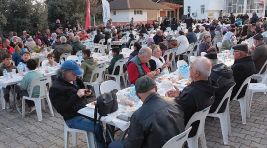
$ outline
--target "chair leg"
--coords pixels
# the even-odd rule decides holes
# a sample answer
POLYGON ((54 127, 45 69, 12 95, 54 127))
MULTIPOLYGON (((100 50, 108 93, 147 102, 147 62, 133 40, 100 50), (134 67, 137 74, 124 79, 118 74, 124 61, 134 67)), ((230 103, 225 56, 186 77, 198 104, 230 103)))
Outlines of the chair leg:
POLYGON ((3 89, 1 87, 0 90, 1 88, 0 96, 2 108, 4 111, 6 104, 4 97, 3 89))
POLYGON ((250 114, 252 101, 253 100, 254 92, 252 90, 248 90, 249 92, 248 98, 247 109, 247 117, 250 118, 250 114))
POLYGON ((246 107, 246 102, 245 98, 242 98, 238 100, 240 105, 240 109, 242 121, 242 124, 246 124, 246 109, 247 105, 246 107))
POLYGON ((67 130, 66 130, 64 126, 64 147, 67 148, 68 148, 69 141, 69 137, 68 134, 69 134, 67 130))
POLYGON ((204 131, 203 133, 200 137, 200 141, 202 148, 207 148, 206 140, 204 131))
POLYGON ((227 109, 227 121, 229 126, 228 127, 228 135, 231 135, 231 123, 230 114, 229 107, 225 108, 227 109))
POLYGON ((42 121, 42 114, 41 101, 40 99, 36 100, 34 102, 36 109, 36 110, 38 121, 42 121))
POLYGON ((219 118, 221 127, 223 139, 223 142, 226 146, 228 143, 228 138, 229 128, 228 130, 229 124, 228 126, 227 112, 224 113, 219 116, 219 118))
POLYGON ((72 133, 72 139, 74 146, 77 146, 77 133, 73 132, 72 133))
POLYGON ((188 147, 191 148, 198 148, 198 138, 195 137, 197 136, 190 138, 187 139, 188 147))
POLYGON ((49 96, 47 95, 46 99, 50 112, 51 116, 54 116, 54 114, 51 102, 49 96))
POLYGON ((93 133, 92 132, 88 132, 87 135, 87 137, 88 141, 86 142, 90 142, 88 144, 89 148, 96 148, 95 138, 93 133))
POLYGON ((25 99, 22 98, 22 118, 26 117, 25 116, 25 99))

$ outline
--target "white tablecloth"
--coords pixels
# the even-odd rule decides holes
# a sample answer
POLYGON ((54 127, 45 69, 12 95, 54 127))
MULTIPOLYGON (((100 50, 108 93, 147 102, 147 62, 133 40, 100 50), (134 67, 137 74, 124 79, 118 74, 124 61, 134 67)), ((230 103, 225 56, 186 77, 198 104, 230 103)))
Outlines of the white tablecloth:
MULTIPOLYGON (((142 102, 134 96, 134 97, 130 96, 131 88, 131 87, 123 89, 117 92, 117 96, 119 104, 118 110, 116 112, 112 113, 107 116, 101 118, 101 121, 108 124, 112 125, 124 131, 129 128, 130 122, 128 122, 118 119, 117 116, 122 114, 127 116, 130 117, 136 110, 142 106, 142 102), (127 104, 129 103, 134 105, 131 107, 127 105, 121 105, 123 104, 127 104), (129 102, 127 103, 126 103, 124 102, 129 102)), ((161 76, 156 80, 158 88, 158 92, 161 96, 165 96, 165 93, 169 90, 173 89, 173 86, 177 86, 178 88, 182 90, 186 85, 187 82, 188 84, 188 80, 182 79, 181 78, 177 73, 170 73, 172 74, 168 74, 161 76)), ((85 116, 87 116, 91 118, 94 118, 94 105, 88 103, 87 107, 81 109, 77 112, 85 116)), ((163 98, 169 99, 171 98, 164 97, 163 98)))

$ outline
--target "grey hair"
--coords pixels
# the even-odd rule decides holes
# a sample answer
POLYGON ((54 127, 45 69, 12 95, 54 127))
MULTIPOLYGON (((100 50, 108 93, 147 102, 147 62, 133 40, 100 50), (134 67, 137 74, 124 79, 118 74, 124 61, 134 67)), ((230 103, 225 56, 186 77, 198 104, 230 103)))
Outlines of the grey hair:
POLYGON ((210 76, 211 72, 211 65, 212 65, 210 60, 208 58, 204 57, 197 57, 192 64, 193 64, 193 65, 197 71, 201 73, 201 75, 208 78, 210 76))
POLYGON ((76 42, 80 41, 80 37, 79 36, 75 36, 73 39, 74 42, 76 42))
POLYGON ((150 51, 151 53, 152 51, 152 49, 148 47, 144 47, 140 49, 138 54, 141 55, 148 55, 150 51))
POLYGON ((67 42, 67 38, 65 36, 61 36, 60 39, 61 44, 62 43, 66 43, 67 42))

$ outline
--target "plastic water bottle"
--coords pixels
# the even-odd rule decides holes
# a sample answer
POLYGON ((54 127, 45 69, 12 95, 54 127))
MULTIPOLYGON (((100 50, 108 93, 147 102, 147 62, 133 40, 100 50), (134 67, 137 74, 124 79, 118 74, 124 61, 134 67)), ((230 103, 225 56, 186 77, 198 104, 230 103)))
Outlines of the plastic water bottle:
POLYGON ((4 69, 3 72, 4 79, 8 79, 9 78, 8 73, 6 69, 4 69))
POLYGON ((189 69, 187 65, 184 65, 180 66, 179 70, 180 68, 180 72, 181 76, 185 79, 188 79, 189 77, 189 69))
POLYGON ((18 73, 22 74, 21 73, 23 72, 23 68, 24 69, 22 64, 20 62, 17 67, 18 71, 18 73))

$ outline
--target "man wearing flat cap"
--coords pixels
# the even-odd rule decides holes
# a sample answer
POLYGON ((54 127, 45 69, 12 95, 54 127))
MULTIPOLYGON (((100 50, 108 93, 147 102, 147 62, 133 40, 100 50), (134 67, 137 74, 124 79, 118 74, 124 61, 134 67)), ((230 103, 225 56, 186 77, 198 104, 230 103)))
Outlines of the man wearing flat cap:
POLYGON ((177 106, 176 102, 168 102, 160 97, 157 93, 157 89, 156 84, 153 79, 147 76, 143 76, 136 80, 135 86, 136 90, 136 94, 144 104, 131 116, 130 125, 127 139, 123 143, 115 142, 110 144, 109 147, 110 148, 160 148, 170 139, 175 136, 184 131, 184 126, 183 113, 177 106))
POLYGON ((258 73, 259 72, 266 61, 267 59, 267 46, 264 42, 264 39, 262 35, 260 34, 258 34, 253 37, 254 41, 255 48, 253 50, 252 48, 251 55, 253 60, 256 68, 256 72, 258 73))
MULTIPOLYGON (((235 82, 236 84, 232 92, 232 98, 235 96, 242 84, 245 80, 248 77, 256 73, 256 71, 254 63, 251 56, 249 56, 248 51, 248 46, 245 44, 239 44, 237 45, 232 47, 234 51, 233 53, 234 55, 234 63, 232 66, 233 73, 235 82)), ((245 95, 246 87, 244 87, 241 92, 237 98, 238 99, 244 96, 245 95)))

